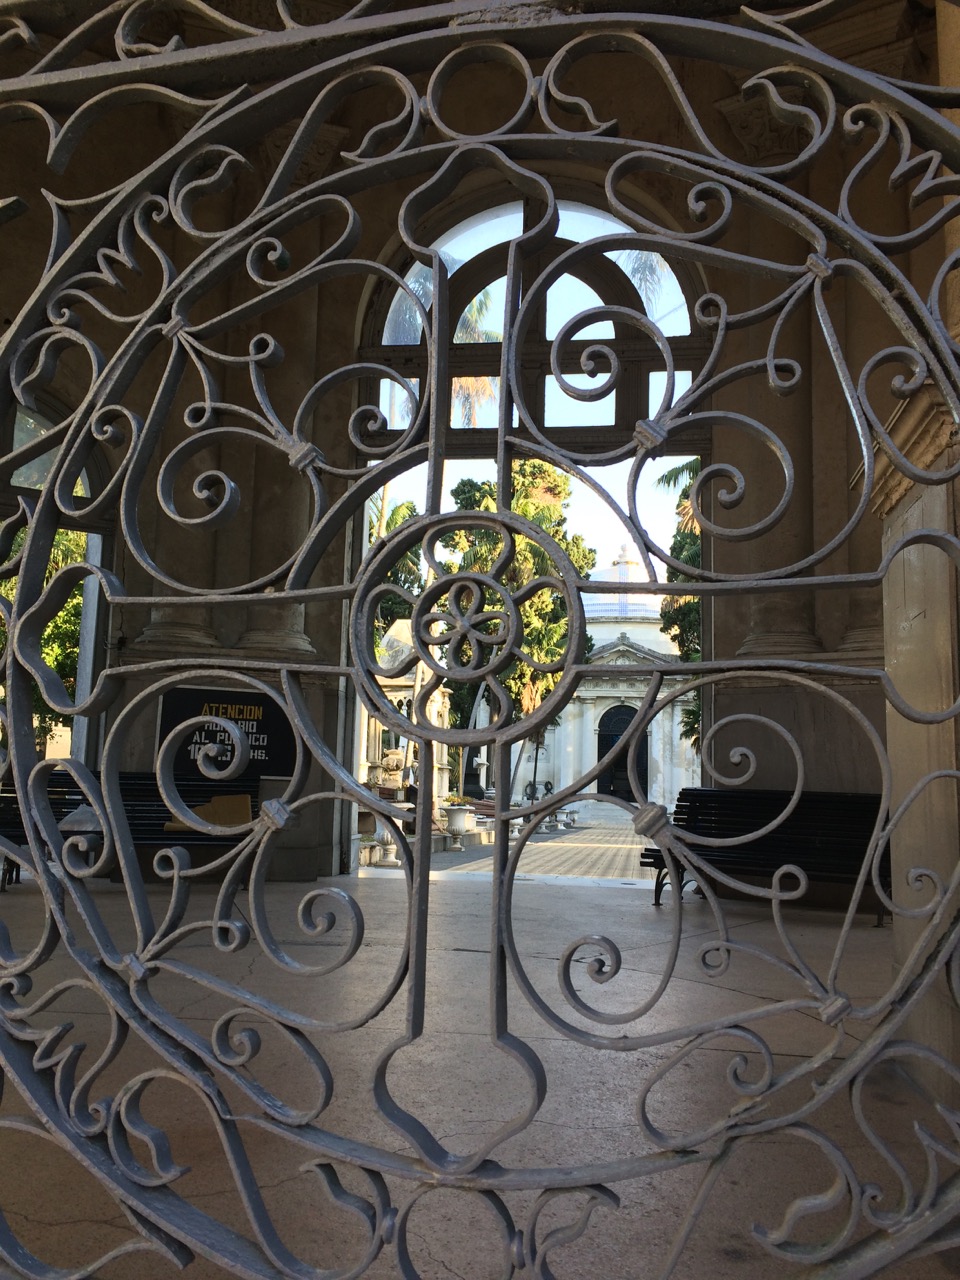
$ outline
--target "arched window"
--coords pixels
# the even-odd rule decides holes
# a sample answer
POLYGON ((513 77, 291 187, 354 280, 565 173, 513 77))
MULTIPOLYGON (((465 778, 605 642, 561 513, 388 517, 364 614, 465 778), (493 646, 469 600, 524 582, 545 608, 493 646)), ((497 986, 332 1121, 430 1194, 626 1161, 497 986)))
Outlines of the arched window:
MULTIPOLYGON (((445 446, 449 457, 489 454, 502 409, 504 367, 516 369, 511 425, 518 437, 551 437, 564 447, 598 455, 632 438, 638 422, 655 415, 666 399, 668 377, 656 334, 669 338, 674 368, 673 400, 687 387, 702 357, 703 341, 691 333, 691 315, 680 274, 658 254, 645 250, 629 227, 609 213, 574 201, 559 201, 559 227, 554 241, 524 268, 520 301, 504 360, 508 260, 511 244, 525 232, 524 204, 514 200, 460 221, 432 242, 448 272, 449 343, 433 352, 449 384, 450 410, 445 446), (606 349, 614 353, 620 370, 614 378, 606 349)), ((413 387, 413 397, 394 379, 382 378, 376 396, 388 435, 404 431, 412 420, 428 370, 428 351, 417 303, 430 315, 434 283, 430 267, 418 262, 403 274, 409 293, 393 287, 379 303, 373 342, 362 349, 362 360, 390 368, 413 387)))

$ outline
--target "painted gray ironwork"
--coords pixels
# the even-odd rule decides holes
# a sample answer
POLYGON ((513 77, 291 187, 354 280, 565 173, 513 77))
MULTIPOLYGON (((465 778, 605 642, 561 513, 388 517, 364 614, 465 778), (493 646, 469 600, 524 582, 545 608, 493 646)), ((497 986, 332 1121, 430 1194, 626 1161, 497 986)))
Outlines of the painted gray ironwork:
MULTIPOLYGON (((323 27, 295 17, 293 5, 28 3, 0 9, 0 49, 12 68, 0 87, 0 124, 38 128, 55 172, 97 123, 142 102, 158 103, 176 124, 154 155, 150 135, 129 139, 137 172, 95 193, 49 196, 50 256, 3 341, 0 392, 10 419, 19 403, 59 417, 45 435, 5 456, 4 576, 17 579, 6 653, 7 768, 21 802, 30 849, 5 839, 2 850, 36 876, 45 910, 31 940, 1 934, 0 1047, 5 1081, 31 1112, 0 1124, 49 1137, 125 1209, 131 1241, 69 1274, 92 1274, 119 1251, 149 1248, 186 1263, 198 1252, 245 1276, 361 1275, 385 1254, 403 1276, 419 1275, 408 1237, 420 1201, 444 1187, 470 1194, 494 1219, 505 1274, 552 1275, 566 1245, 616 1211, 618 1187, 689 1168, 703 1176, 675 1238, 650 1274, 669 1276, 730 1153, 775 1133, 815 1147, 823 1163, 778 1230, 756 1231, 758 1246, 803 1272, 862 1276, 951 1243, 957 1210, 956 1149, 929 1135, 926 1177, 912 1181, 861 1102, 872 1071, 915 1054, 957 1082, 958 1066, 899 1038, 904 1018, 937 980, 959 997, 953 881, 914 867, 929 896, 908 910, 880 882, 880 855, 928 778, 891 811, 890 761, 869 719, 828 680, 864 669, 751 656, 703 663, 678 687, 663 684, 677 666, 650 664, 648 693, 625 740, 636 745, 669 701, 750 678, 832 702, 875 758, 882 795, 876 829, 827 974, 810 970, 784 911, 807 887, 788 867, 761 889, 709 866, 710 839, 691 840, 643 795, 631 755, 634 803, 611 798, 678 868, 698 873, 716 930, 700 966, 717 973, 745 946, 728 931, 718 883, 742 888, 779 923, 782 953, 755 955, 782 973, 783 1001, 667 1030, 648 1022, 672 976, 685 914, 676 894, 674 946, 655 989, 625 1009, 604 1002, 621 974, 624 940, 593 933, 568 941, 549 992, 516 939, 512 907, 523 850, 538 825, 596 782, 609 760, 520 813, 533 819, 516 842, 508 834, 511 748, 560 714, 587 670, 583 597, 625 587, 582 580, 558 544, 504 501, 496 512, 439 514, 445 453, 471 450, 495 457, 503 496, 514 459, 538 457, 599 488, 586 466, 631 461, 627 507, 605 498, 631 532, 650 576, 638 593, 755 598, 843 586, 875 589, 907 545, 934 545, 960 565, 960 544, 944 531, 911 534, 870 571, 836 575, 827 564, 865 519, 879 451, 901 474, 924 484, 952 481, 960 467, 930 474, 901 453, 874 401, 880 379, 906 402, 929 386, 960 423, 959 348, 939 312, 959 251, 945 251, 923 297, 897 263, 955 219, 960 139, 937 109, 950 95, 883 79, 827 58, 798 32, 844 5, 828 0, 790 19, 749 12, 739 27, 596 5, 590 16, 542 6, 358 4, 323 27), (461 1152, 393 1092, 391 1066, 424 1032, 433 752, 492 736, 497 783, 489 1037, 525 1081, 513 1115, 461 1152), (651 538, 635 493, 646 462, 665 445, 678 454, 721 427, 767 450, 779 476, 767 506, 739 525, 720 518, 744 505, 751 480, 732 463, 707 463, 690 493, 699 525, 716 543, 748 544, 780 525, 795 498, 795 463, 777 428, 723 399, 752 381, 788 400, 807 371, 782 351, 785 330, 798 314, 813 317, 860 443, 864 476, 849 514, 817 545, 751 570, 683 566, 651 538), (297 763, 286 789, 239 828, 202 822, 179 797, 173 755, 198 724, 191 719, 160 744, 155 770, 168 807, 187 827, 223 836, 217 897, 196 897, 201 868, 173 841, 153 861, 166 897, 159 915, 134 848, 121 777, 141 723, 184 680, 272 698, 297 737, 297 763), (632 342, 668 374, 664 399, 593 447, 590 436, 545 427, 524 352, 549 287, 621 248, 654 251, 711 279, 733 268, 766 282, 764 299, 738 311, 717 288, 694 298, 699 357, 689 389, 674 395, 677 346, 636 303, 606 303, 571 320, 551 342, 552 372, 569 398, 590 403, 628 379, 618 342, 632 342), (396 963, 358 1013, 326 998, 369 940, 351 882, 317 884, 281 932, 271 916, 269 875, 279 837, 301 813, 343 803, 368 807, 393 837, 406 878, 409 925, 396 963), (350 623, 340 659, 113 650, 77 704, 41 656, 41 636, 77 585, 93 583, 112 619, 137 610, 197 628, 212 610, 242 607, 268 627, 318 604, 350 623), (506 249, 499 427, 465 443, 451 430, 452 282, 430 222, 470 174, 491 176, 489 205, 519 198, 527 223, 506 249), (582 1051, 631 1058, 658 1049, 634 1083, 638 1135, 633 1155, 545 1167, 512 1155, 546 1103, 548 1076, 536 1041, 513 1027, 517 1003, 582 1051), (403 368, 368 325, 362 351, 299 386, 274 327, 295 298, 386 300, 405 293, 426 335, 403 368), (312 714, 304 682, 320 679, 420 746, 417 838, 404 831, 405 811, 358 784, 312 714), (361 1224, 365 1241, 348 1263, 328 1267, 293 1256, 256 1176, 255 1144, 268 1138, 311 1164, 336 1209, 361 1224), (719 145, 670 59, 721 59, 799 140, 792 154, 750 165, 719 145), (149 1103, 167 1085, 189 1090, 226 1155, 245 1219, 241 1232, 191 1199, 149 1103), (894 916, 916 918, 913 948, 883 1001, 858 1004, 838 983, 858 904, 870 883, 894 916), (570 87, 583 60, 611 51, 632 60, 648 94, 669 95, 682 126, 682 146, 637 137, 570 87), (94 832, 64 838, 49 805, 50 764, 37 761, 32 724, 34 685, 50 708, 107 732, 96 759, 61 761, 95 814, 94 832), (373 1138, 325 1124, 338 1081, 333 1043, 396 1005, 402 1027, 371 1068, 373 1138), (661 1082, 723 1036, 734 1105, 689 1131, 667 1131, 651 1103, 661 1082), (343 572, 344 538, 385 483, 426 461, 428 509, 343 572), (405 600, 413 621, 413 657, 427 672, 405 717, 383 690, 375 610, 386 593, 405 600), (512 73, 517 98, 499 128, 475 137, 453 123, 444 102, 457 73, 488 63, 512 73), (626 228, 580 245, 556 244, 560 168, 573 150, 590 164, 597 204, 626 228), (854 368, 833 325, 830 288, 851 281, 882 307, 898 337, 854 368), (856 211, 859 185, 888 145, 916 199, 911 226, 894 234, 870 231, 856 211), (900 1199, 883 1201, 819 1118, 830 1103, 843 1103, 898 1185, 900 1199), (490 692, 493 731, 431 725, 427 703, 437 688, 480 683, 490 692), (784 1070, 767 1046, 763 1024, 774 1016, 821 1019, 828 1036, 818 1055, 784 1070), (563 599, 568 625, 562 655, 544 662, 529 644, 522 607, 540 590, 563 599), (115 533, 116 559, 47 572, 54 534, 62 526, 115 533), (624 192, 648 178, 686 187, 687 225, 662 223, 624 192), (858 148, 831 206, 799 185, 841 136, 858 148), (265 541, 256 569, 225 582, 208 548, 247 527, 265 541), (400 187, 393 259, 371 252, 361 204, 400 187), (101 1006, 110 1032, 96 1051, 83 1051, 56 1005, 81 995, 101 1006), (439 538, 457 530, 499 539, 492 569, 449 568, 439 538), (735 244, 736 221, 748 213, 805 245, 802 258, 735 244), (161 991, 173 977, 224 1009, 205 1032, 169 1005, 161 991), (285 976, 284 998, 250 989, 228 962, 258 952, 285 976), (519 720, 501 678, 518 663, 543 683, 543 701, 519 720), (397 561, 420 543, 432 575, 419 596, 386 581, 397 561), (114 937, 102 907, 102 874, 118 870, 130 913, 123 937, 114 937), (283 486, 280 504, 231 472, 248 449, 283 486), (56 464, 38 496, 10 488, 15 470, 55 448, 56 464), (378 406, 379 381, 393 382, 410 408, 405 427, 394 430, 378 406), (378 104, 359 138, 331 131, 356 96, 378 104), (257 1065, 268 1033, 297 1067, 262 1080, 257 1065), (510 568, 523 541, 538 548, 539 576, 520 586, 510 568), (197 555, 164 556, 153 527, 163 525, 197 555), (124 1076, 128 1039, 150 1050, 154 1064, 124 1076), (767 327, 766 351, 740 359, 738 338, 767 327), (412 263, 430 269, 429 307, 408 283, 412 263), (74 975, 50 986, 43 977, 53 957, 67 955, 74 975), (657 583, 654 562, 680 569, 692 582, 657 583), (613 325, 614 338, 577 338, 599 318, 613 325), (833 1056, 848 1033, 863 1041, 850 1057, 833 1056), (578 371, 602 372, 588 390, 569 380, 578 371), (825 1215, 815 1241, 795 1228, 825 1215), (749 1079, 738 1046, 762 1064, 749 1079), (574 964, 591 951, 586 989, 574 964)), ((248 734, 222 717, 234 757, 210 748, 196 762, 203 776, 234 778, 250 760, 248 734)), ((52 1274, 0 1218, 0 1257, 18 1275, 52 1274)), ((899 715, 926 725, 957 715, 912 708, 883 668, 867 672, 899 715)), ((703 749, 711 776, 742 786, 756 765, 742 749, 726 779, 710 745, 737 717, 714 725, 703 749)), ((804 755, 787 727, 766 722, 796 759, 794 797, 804 788, 804 755)), ((26 216, 13 175, 4 173, 4 217, 26 216)))

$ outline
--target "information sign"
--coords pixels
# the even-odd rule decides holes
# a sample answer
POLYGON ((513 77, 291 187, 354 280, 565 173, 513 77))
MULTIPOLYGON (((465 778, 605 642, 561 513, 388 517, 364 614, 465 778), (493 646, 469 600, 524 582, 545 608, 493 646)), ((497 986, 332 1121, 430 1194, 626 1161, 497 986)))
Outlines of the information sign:
POLYGON ((171 732, 186 721, 210 717, 209 722, 196 725, 178 748, 174 762, 174 774, 189 775, 196 772, 196 762, 203 747, 209 743, 225 747, 229 754, 224 759, 224 764, 233 758, 232 736, 214 722, 213 717, 234 722, 247 737, 250 747, 249 764, 240 777, 291 777, 295 765, 296 749, 294 735, 286 716, 269 696, 248 690, 186 687, 169 691, 161 697, 157 749, 171 732))

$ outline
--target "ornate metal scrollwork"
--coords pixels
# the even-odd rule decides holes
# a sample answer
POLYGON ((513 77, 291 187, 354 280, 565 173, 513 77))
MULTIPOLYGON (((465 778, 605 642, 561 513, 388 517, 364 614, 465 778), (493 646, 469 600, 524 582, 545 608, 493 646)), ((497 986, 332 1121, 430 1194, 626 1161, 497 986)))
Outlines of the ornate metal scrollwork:
POLYGON ((886 711, 917 727, 953 722, 959 706, 919 707, 891 670, 836 653, 762 649, 744 614, 775 599, 792 618, 813 589, 873 591, 923 548, 960 565, 956 531, 922 529, 860 544, 881 483, 947 486, 960 462, 917 456, 896 424, 907 411, 960 421, 960 344, 951 324, 960 141, 934 107, 955 99, 836 63, 805 38, 845 0, 824 0, 788 16, 745 10, 739 26, 638 12, 580 14, 549 6, 360 3, 315 24, 305 4, 130 3, 30 5, 0 21, 0 130, 37 130, 44 144, 19 175, 3 172, 0 214, 13 233, 32 195, 51 221, 34 280, 28 238, 0 364, 0 402, 50 418, 41 441, 7 442, 1 543, 5 674, 3 758, 23 814, 24 842, 0 836, 0 852, 33 876, 0 913, 0 1061, 7 1090, 0 1131, 18 1153, 53 1144, 120 1206, 128 1236, 54 1268, 19 1216, 0 1216, 0 1256, 13 1274, 90 1276, 124 1253, 145 1250, 182 1265, 198 1255, 246 1277, 362 1276, 385 1254, 401 1276, 427 1276, 442 1203, 473 1213, 497 1274, 549 1276, 662 1174, 701 1178, 655 1267, 669 1277, 704 1222, 729 1163, 760 1150, 775 1182, 789 1164, 789 1202, 751 1236, 777 1263, 861 1277, 955 1244, 956 1064, 907 1035, 904 1024, 933 990, 958 1003, 957 897, 960 875, 907 858, 891 890, 880 861, 934 787, 960 783, 958 770, 933 767, 898 791, 878 723, 886 711), (701 885, 697 930, 676 892, 651 959, 631 960, 644 924, 619 904, 538 950, 527 935, 525 860, 543 823, 594 788, 611 755, 510 811, 511 750, 564 713, 590 672, 584 603, 615 588, 581 576, 555 537, 510 506, 511 466, 528 457, 551 463, 596 492, 602 467, 630 463, 624 499, 604 494, 646 569, 632 596, 692 595, 741 620, 741 635, 694 667, 644 657, 636 717, 619 745, 631 796, 609 798, 679 883, 690 875, 701 885), (734 844, 782 829, 815 767, 804 725, 763 702, 769 691, 815 712, 877 780, 878 819, 824 965, 811 962, 796 907, 808 898, 809 876, 787 860, 762 884, 710 862, 727 836, 690 837, 641 782, 639 743, 682 696, 715 699, 703 757, 712 781, 742 788, 771 757, 792 771, 782 812, 734 844), (438 978, 429 959, 434 765, 446 748, 488 744, 497 775, 490 953, 438 978), (177 753, 206 724, 220 740, 198 746, 193 775, 227 788, 248 766, 255 745, 239 714, 188 714, 148 752, 170 829, 144 858, 125 777, 159 722, 160 701, 183 684, 264 701, 295 745, 280 791, 236 821, 202 815, 184 794, 177 753), (495 210, 509 199, 522 204, 521 229, 506 241, 496 426, 463 431, 452 408, 457 352, 457 268, 436 248, 443 215, 495 210), (400 871, 389 911, 352 878, 278 890, 298 822, 341 842, 358 807, 393 839, 400 871), (658 253, 684 274, 693 332, 668 332, 635 292, 546 325, 551 293, 568 276, 630 283, 611 256, 658 253), (684 563, 647 528, 641 480, 654 457, 714 443, 688 495, 714 556, 684 563), (358 706, 420 750, 416 817, 351 772, 351 717, 358 706), (45 659, 44 635, 77 590, 99 597, 108 657, 75 694, 45 659), (474 1078, 442 1078, 442 1037, 431 1020, 456 981, 491 993, 474 1078), (873 890, 902 931, 899 971, 865 996, 846 981, 861 907, 873 890), (941 1092, 907 1136, 882 1133, 870 1086, 907 1062, 938 1078, 941 1092), (424 463, 428 509, 359 556, 369 498, 424 463), (744 161, 714 106, 720 86, 765 111, 794 149, 744 161), (444 457, 488 455, 501 476, 498 509, 451 513, 443 504, 444 457), (843 434, 854 479, 814 521, 808 486, 815 431, 843 434), (37 703, 103 740, 84 760, 38 760, 32 720, 37 703), (557 1147, 542 1135, 574 1114, 585 1090, 612 1099, 609 1129, 557 1147), (585 192, 614 227, 577 245, 558 237, 561 202, 585 192), (73 156, 145 103, 153 119, 76 181, 73 156), (55 536, 66 528, 104 536, 113 559, 54 569, 55 536), (523 612, 538 593, 549 595, 564 634, 552 657, 537 656, 523 612), (564 427, 546 419, 545 383, 578 410, 612 396, 612 424, 564 427), (484 689, 489 725, 439 723, 434 694, 484 689), (382 655, 379 608, 390 599, 410 624, 410 651, 391 666, 382 655), (415 319, 416 342, 394 347, 368 320, 397 299, 415 319), (459 531, 496 544, 488 564, 448 563, 442 540, 459 531), (269 1148, 297 1213, 318 1223, 306 1246, 259 1164, 269 1148), (521 719, 504 682, 518 670, 543 680, 543 698, 521 719), (772 944, 730 924, 729 889, 771 925, 772 944), (675 996, 689 974, 715 985, 721 1007, 689 1007, 675 996), (487 74, 501 96, 464 112, 457 84, 487 74), (463 1116, 486 1074, 503 1083, 490 1114, 463 1116), (86 830, 60 830, 56 787, 90 816, 86 830), (401 584, 395 569, 417 547, 428 572, 422 590, 401 584), (49 478, 29 495, 13 476, 48 453, 49 478), (810 1032, 803 1055, 783 1050, 785 1024, 810 1032), (420 671, 402 708, 388 682, 420 671), (861 336, 879 316, 886 338, 868 350, 861 336), (226 1203, 211 1207, 192 1158, 226 1203), (753 995, 751 965, 777 994, 753 995), (835 1137, 839 1110, 858 1150, 835 1137), (887 226, 877 190, 903 217, 887 226))

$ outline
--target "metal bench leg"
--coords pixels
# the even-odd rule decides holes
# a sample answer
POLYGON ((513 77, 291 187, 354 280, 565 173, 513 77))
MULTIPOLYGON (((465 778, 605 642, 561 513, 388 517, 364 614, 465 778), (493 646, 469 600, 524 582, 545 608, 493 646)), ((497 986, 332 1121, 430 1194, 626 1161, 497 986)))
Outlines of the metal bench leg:
POLYGON ((655 882, 654 901, 654 906, 659 907, 661 903, 662 892, 669 878, 669 871, 665 866, 657 870, 655 882))
POLYGON ((654 895, 654 906, 660 907, 663 890, 669 882, 674 890, 682 898, 683 891, 688 886, 692 886, 700 898, 706 897, 694 877, 680 872, 675 883, 671 882, 670 871, 664 867, 657 870, 654 895))

